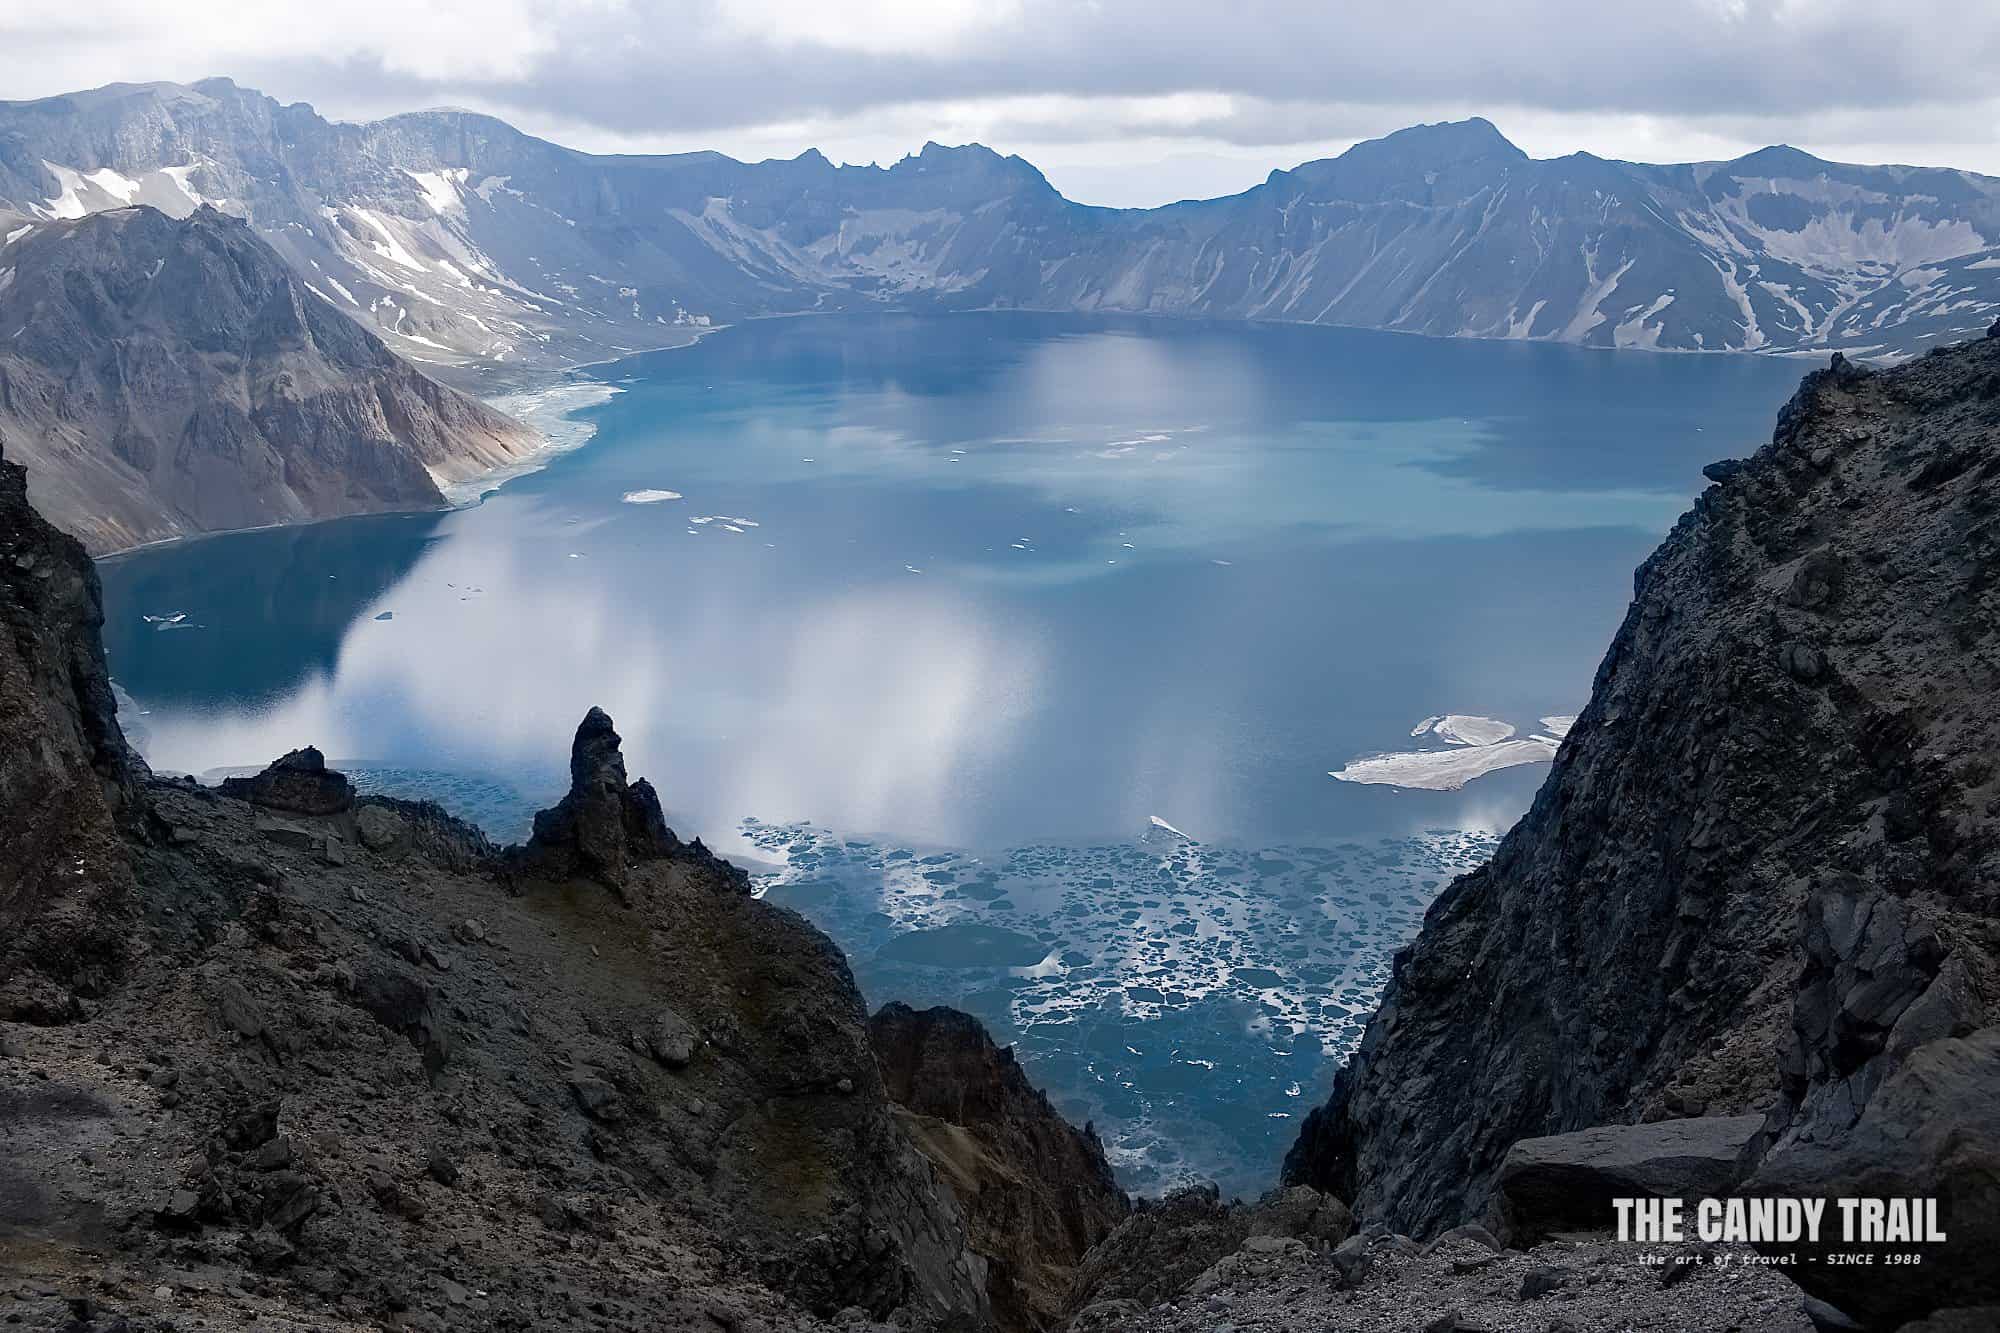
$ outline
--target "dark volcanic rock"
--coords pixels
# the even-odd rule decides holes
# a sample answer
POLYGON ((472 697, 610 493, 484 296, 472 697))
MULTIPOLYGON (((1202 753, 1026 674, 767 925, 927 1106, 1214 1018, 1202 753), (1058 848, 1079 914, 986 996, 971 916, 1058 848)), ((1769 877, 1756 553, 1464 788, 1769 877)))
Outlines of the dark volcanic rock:
POLYGON ((1728 1193, 1744 1172, 1746 1150, 1762 1128, 1763 1116, 1663 1120, 1633 1125, 1601 1126, 1560 1135, 1518 1141, 1510 1149, 1499 1172, 1498 1187, 1510 1239, 1518 1246, 1554 1231, 1602 1229, 1613 1224, 1612 1199, 1632 1197, 1716 1198, 1728 1193))
POLYGON ((1091 1125, 1077 1131, 1051 1107, 1044 1093, 1030 1085, 1009 1048, 997 1048, 976 1018, 943 1006, 920 1011, 892 1002, 869 1020, 869 1036, 888 1093, 907 1113, 913 1138, 957 1194, 971 1226, 973 1244, 988 1260, 988 1293, 1003 1328, 1038 1329, 1055 1325, 1079 1260, 1131 1211, 1091 1125))
POLYGON ((115 914, 131 875, 116 827, 140 819, 139 783, 145 772, 123 741, 99 635, 103 617, 98 577, 80 545, 43 521, 28 504, 23 469, 0 458, 0 698, 0 1017, 49 1021, 72 1014, 80 998, 108 985, 124 948, 115 914))
POLYGON ((1809 376, 1781 414, 1773 441, 1704 495, 1636 576, 1634 601, 1542 791, 1488 866, 1451 884, 1432 907, 1417 943, 1402 953, 1366 1038, 1287 1158, 1287 1175, 1349 1196, 1367 1221, 1429 1230, 1487 1210, 1502 1161, 1515 1140, 1656 1117, 1693 1104, 1726 1116, 1768 1111, 1761 1181, 1860 1196, 1965 1192, 1969 1246, 1931 1247, 1918 1277, 1883 1282, 1875 1269, 1802 1268, 1798 1279, 1836 1303, 1884 1319, 1913 1316, 1947 1292, 1963 1306, 1992 1301, 2000 1278, 1975 1217, 1990 1218, 1990 1093, 1980 1033, 1993 1027, 1999 984, 2000 709, 2000 342, 1988 338, 1879 372, 1842 362, 1809 376))
POLYGON ((190 533, 358 513, 443 507, 437 478, 462 479, 522 457, 541 443, 528 428, 425 376, 318 294, 245 223, 206 206, 183 220, 140 206, 43 224, 6 247, 7 278, 0 287, 0 430, 9 430, 39 509, 98 553, 190 533))
POLYGON ((451 1053, 451 1035, 435 1004, 431 986, 413 974, 386 962, 370 961, 355 977, 352 992, 355 1002, 390 1031, 406 1037, 423 1056, 425 1068, 433 1077, 443 1068, 451 1053))
POLYGON ((352 809, 355 797, 353 787, 344 774, 326 768, 324 758, 317 748, 309 746, 288 753, 254 776, 225 778, 219 787, 222 793, 264 808, 308 815, 329 815, 352 809))
POLYGON ((1213 1186, 1187 1187, 1154 1201, 1142 1201, 1129 1218, 1085 1257, 1068 1296, 1068 1308, 1073 1313, 1103 1302, 1130 1301, 1145 1308, 1175 1296, 1225 1255, 1233 1254, 1250 1235, 1246 1209, 1223 1204, 1213 1186))
POLYGON ((1273 1191, 1254 1203, 1222 1203, 1214 1185, 1185 1187, 1158 1200, 1140 1200, 1123 1223, 1084 1257, 1071 1286, 1065 1306, 1079 1325, 1095 1328, 1123 1327, 1121 1315, 1107 1312, 1128 1306, 1143 1310, 1177 1298, 1210 1297, 1217 1287, 1259 1280, 1296 1257, 1308 1255, 1330 1266, 1340 1282, 1351 1285, 1364 1279, 1372 1263, 1368 1238, 1349 1235, 1353 1220, 1343 1203, 1308 1187, 1294 1186, 1273 1191))
POLYGON ((2000 1294, 1993 1256, 2000 1253, 2000 1027, 1986 1027, 1963 1038, 1947 1037, 1918 1045, 1873 1092, 1858 1116, 1841 1134, 1810 1137, 1796 1129, 1783 1136, 1744 1190, 1750 1194, 1817 1197, 1827 1200, 1828 1231, 1818 1249, 1798 1247, 1806 1261, 1800 1281, 1852 1316, 1887 1326, 1940 1307, 1992 1304, 2000 1294), (1840 1241, 1836 1199, 1936 1199, 1946 1242, 1899 1245, 1882 1248, 1923 1254, 1924 1263, 1913 1267, 1877 1264, 1866 1269, 1829 1266, 1824 1256, 1858 1248, 1840 1241))
POLYGON ((747 875, 712 855, 699 840, 683 845, 666 824, 658 796, 647 780, 628 781, 619 736, 609 715, 593 706, 582 721, 574 737, 570 762, 571 788, 558 805, 535 815, 531 840, 515 859, 519 874, 530 879, 592 878, 626 897, 635 862, 675 859, 709 868, 733 889, 748 891, 747 875))

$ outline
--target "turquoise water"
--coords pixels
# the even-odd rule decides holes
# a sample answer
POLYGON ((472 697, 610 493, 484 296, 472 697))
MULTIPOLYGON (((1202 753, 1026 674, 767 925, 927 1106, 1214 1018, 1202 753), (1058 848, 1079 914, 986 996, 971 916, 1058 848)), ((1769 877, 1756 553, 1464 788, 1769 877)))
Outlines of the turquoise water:
POLYGON ((1356 1031, 1387 963, 1444 879, 1482 858, 1547 770, 1527 763, 1439 792, 1332 780, 1356 756, 1453 747, 1412 730, 1441 713, 1500 719, 1526 738, 1579 708, 1640 562, 1700 487, 1700 465, 1759 445, 1802 367, 1765 358, 1632 355, 1290 327, 994 314, 773 320, 611 366, 532 409, 594 427, 596 438, 465 510, 218 537, 106 561, 107 643, 142 746, 156 767, 192 771, 254 764, 311 741, 385 791, 430 791, 505 839, 561 790, 569 733, 591 703, 617 718, 632 771, 653 777, 677 827, 762 866, 761 890, 817 920, 847 949, 869 1000, 961 1003, 990 1022, 1069 1113, 1096 1118, 1128 1183, 1150 1189, 1192 1173, 1259 1188, 1356 1031))

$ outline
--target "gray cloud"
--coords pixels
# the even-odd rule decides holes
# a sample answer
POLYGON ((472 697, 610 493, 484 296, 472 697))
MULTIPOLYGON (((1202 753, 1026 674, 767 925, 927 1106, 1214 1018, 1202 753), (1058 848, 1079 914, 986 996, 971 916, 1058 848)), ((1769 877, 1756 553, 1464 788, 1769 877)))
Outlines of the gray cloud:
POLYGON ((932 123, 1037 146, 1145 141, 1242 147, 1344 142, 1410 122, 1479 110, 1548 124, 1644 126, 1612 141, 1829 142, 1911 148, 1910 157, 1997 138, 1991 72, 2000 66, 2000 7, 1952 0, 1668 0, 1647 4, 1576 0, 1453 0, 1393 6, 1197 0, 850 0, 844 7, 779 0, 501 0, 497 3, 218 4, 188 9, 121 0, 18 0, 0 20, 0 74, 16 97, 121 79, 226 75, 351 118, 450 101, 500 111, 530 130, 614 142, 810 142, 932 123))
MULTIPOLYGON (((858 31, 847 41, 786 40, 782 15, 761 26, 728 21, 728 5, 671 0, 525 16, 520 23, 552 42, 516 76, 455 81, 460 88, 616 130, 724 128, 762 121, 844 114, 895 103, 1056 93, 1082 97, 1158 95, 1194 91, 1237 93, 1270 104, 1360 104, 1479 100, 1559 109, 1684 115, 1694 110, 1784 117, 1834 108, 1881 108, 1985 98, 2000 60, 2000 8, 1943 2, 1778 4, 1685 0, 1623 5, 1579 0, 1354 7, 1261 2, 1028 0, 998 24, 969 17, 931 50, 858 31)), ((271 52, 268 73, 336 89, 375 77, 384 92, 436 91, 444 82, 351 59, 331 68, 299 50, 271 52)))

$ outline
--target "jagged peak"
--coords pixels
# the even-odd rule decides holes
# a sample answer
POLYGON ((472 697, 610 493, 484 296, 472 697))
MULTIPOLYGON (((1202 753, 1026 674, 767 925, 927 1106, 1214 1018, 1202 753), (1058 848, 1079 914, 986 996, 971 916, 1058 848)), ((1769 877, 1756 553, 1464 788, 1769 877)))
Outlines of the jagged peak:
POLYGON ((991 148, 975 142, 958 145, 947 145, 928 139, 916 153, 905 156, 903 163, 916 162, 928 167, 999 163, 1008 160, 991 148))
POLYGON ((892 166, 891 171, 907 169, 923 170, 986 171, 1011 173, 1031 181, 1043 189, 1052 189, 1038 168, 1019 155, 1003 154, 981 143, 973 142, 960 145, 946 145, 927 140, 917 153, 908 155, 892 166))
POLYGON ((729 887, 747 892, 747 874, 712 854, 698 839, 684 844, 667 825, 658 795, 649 780, 629 780, 622 750, 622 740, 610 715, 595 705, 588 710, 574 734, 570 759, 571 788, 557 805, 536 813, 529 843, 510 851, 519 875, 539 880, 590 879, 602 883, 630 902, 632 872, 639 863, 676 858, 716 870, 729 887))

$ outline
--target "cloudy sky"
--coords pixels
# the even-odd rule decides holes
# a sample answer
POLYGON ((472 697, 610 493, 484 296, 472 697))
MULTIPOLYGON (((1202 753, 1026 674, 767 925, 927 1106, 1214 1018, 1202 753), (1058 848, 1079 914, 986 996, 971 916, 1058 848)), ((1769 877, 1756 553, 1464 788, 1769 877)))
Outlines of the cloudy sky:
POLYGON ((1245 188, 1266 174, 1408 124, 1482 114, 1537 157, 1576 151, 1654 161, 1726 157, 1772 142, 1789 142, 1831 158, 2000 169, 2000 5, 1986 0, 1417 0, 1401 4, 1244 0, 820 0, 319 0, 7 0, 0 8, 0 98, 27 99, 124 80, 189 80, 219 74, 348 120, 443 104, 488 110, 542 136, 592 150, 653 151, 712 148, 753 160, 819 148, 837 161, 891 161, 927 141, 980 142, 1030 158, 1066 193, 1091 203, 1148 204, 1245 188))

